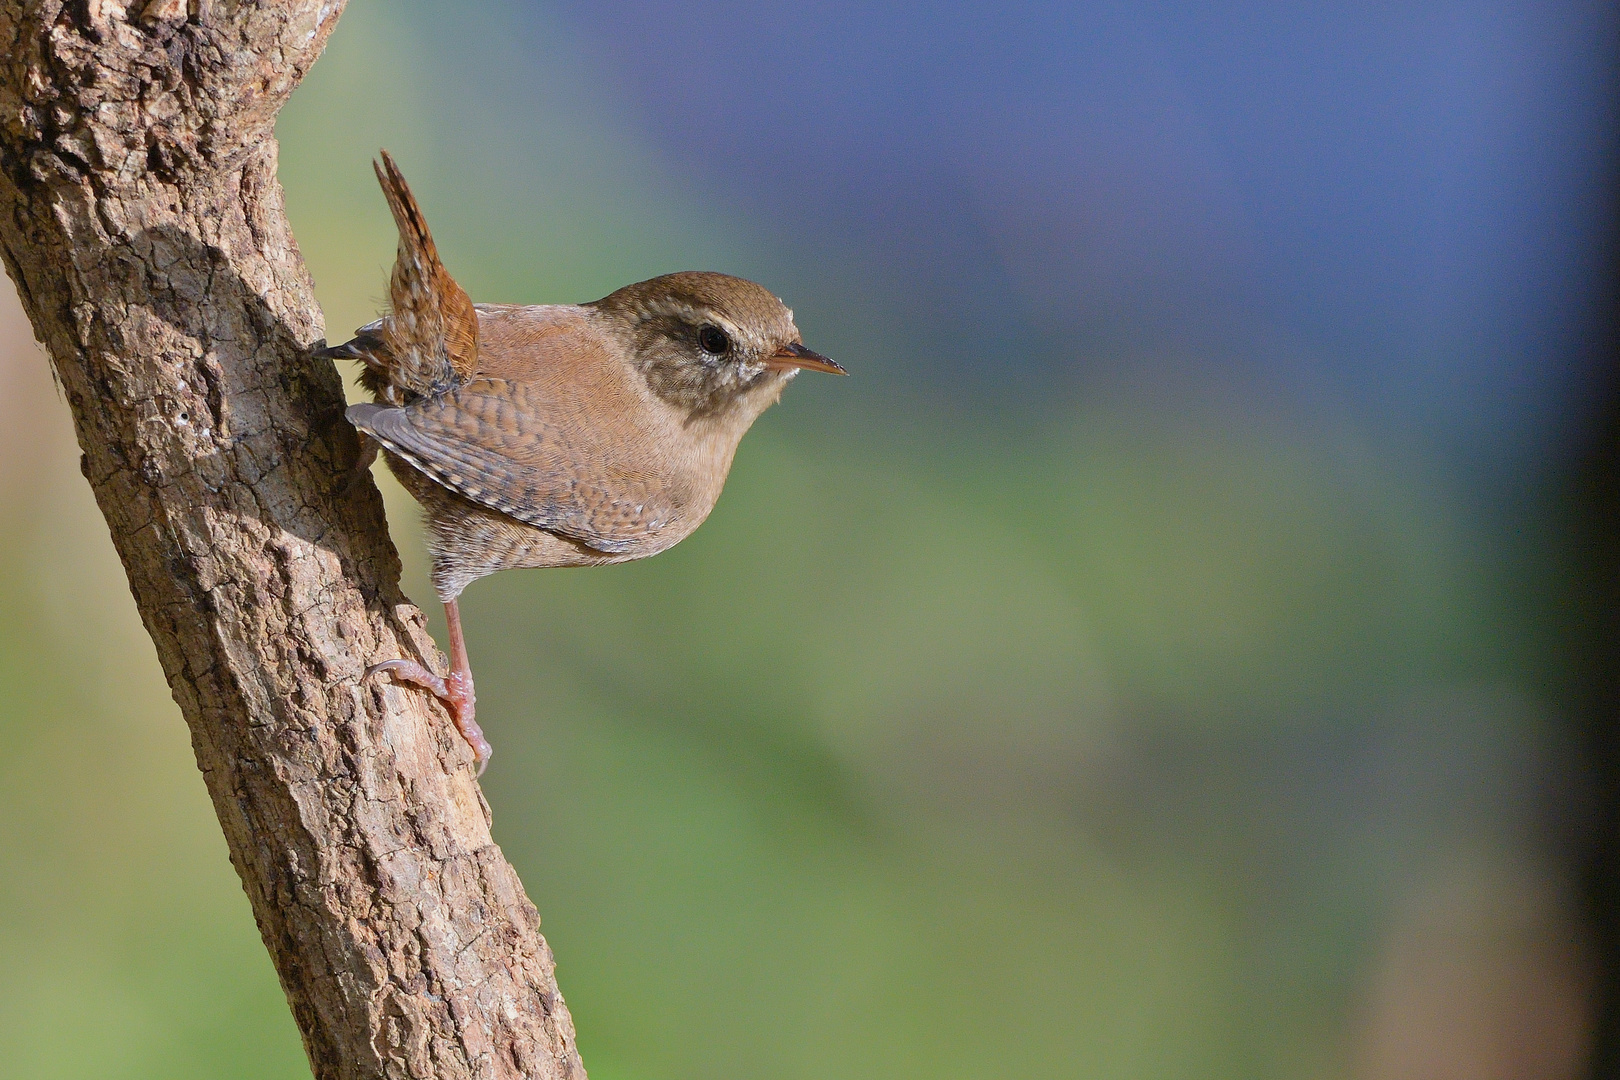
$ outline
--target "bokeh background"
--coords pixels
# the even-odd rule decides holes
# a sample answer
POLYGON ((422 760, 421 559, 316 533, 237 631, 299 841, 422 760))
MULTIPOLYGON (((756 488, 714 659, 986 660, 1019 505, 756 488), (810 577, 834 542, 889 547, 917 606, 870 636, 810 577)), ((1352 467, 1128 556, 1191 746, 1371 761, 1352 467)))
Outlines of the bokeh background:
MULTIPOLYGON (((462 602, 495 764, 484 781, 499 840, 538 903, 592 1078, 1561 1078, 1581 1075, 1593 1032, 1594 959, 1579 874, 1592 818, 1573 637, 1584 598, 1568 498, 1595 394, 1616 142, 1616 17, 1610 6, 1566 0, 1321 6, 1247 2, 1047 5, 487 3, 476 7, 356 0, 278 126, 287 203, 335 340, 378 313, 394 239, 368 160, 386 145, 414 184, 451 269, 480 301, 577 302, 676 268, 716 268, 764 281, 793 305, 807 342, 847 364, 853 378, 802 377, 747 438, 717 512, 693 538, 659 559, 609 570, 508 573, 473 586, 462 602)), ((8 286, 0 310, 0 1075, 19 1078, 306 1077, 300 1046, 116 559, 78 468, 67 415, 8 286)), ((412 596, 430 600, 414 507, 382 477, 412 596)))

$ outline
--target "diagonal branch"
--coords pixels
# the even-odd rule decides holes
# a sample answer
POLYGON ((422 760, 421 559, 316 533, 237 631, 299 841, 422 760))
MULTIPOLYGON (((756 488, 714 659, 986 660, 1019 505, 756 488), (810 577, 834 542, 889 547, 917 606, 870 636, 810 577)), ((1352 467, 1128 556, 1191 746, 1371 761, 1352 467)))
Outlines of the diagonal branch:
POLYGON ((0 4, 0 250, 73 413, 83 464, 184 719, 232 855, 319 1078, 584 1077, 537 914, 495 843, 464 745, 429 697, 359 683, 368 663, 403 655, 438 660, 419 613, 398 591, 399 566, 373 485, 344 492, 358 450, 334 369, 308 355, 322 330, 310 282, 283 211, 272 130, 275 114, 324 45, 343 5, 335 0, 14 0, 0 4))

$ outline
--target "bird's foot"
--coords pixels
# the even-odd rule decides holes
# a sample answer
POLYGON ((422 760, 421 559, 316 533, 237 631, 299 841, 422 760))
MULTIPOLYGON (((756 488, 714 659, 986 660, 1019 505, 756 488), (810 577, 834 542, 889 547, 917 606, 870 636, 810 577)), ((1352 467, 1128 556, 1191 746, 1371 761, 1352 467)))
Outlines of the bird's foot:
POLYGON ((455 671, 446 678, 441 678, 414 661, 399 659, 380 663, 368 669, 364 677, 369 678, 381 674, 390 675, 395 681, 419 687, 431 693, 444 704, 457 728, 474 752, 478 777, 482 775, 492 755, 492 748, 475 721, 475 695, 470 673, 455 671))

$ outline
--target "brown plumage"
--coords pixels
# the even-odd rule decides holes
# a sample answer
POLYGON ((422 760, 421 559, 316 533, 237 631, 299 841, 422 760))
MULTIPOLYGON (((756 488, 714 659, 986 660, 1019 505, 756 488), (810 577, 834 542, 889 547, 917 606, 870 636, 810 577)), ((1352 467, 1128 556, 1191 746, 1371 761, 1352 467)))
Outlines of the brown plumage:
POLYGON ((789 310, 773 294, 751 282, 717 273, 687 272, 650 279, 584 305, 473 305, 442 265, 423 216, 396 165, 384 151, 377 173, 401 237, 392 277, 390 313, 323 355, 363 361, 362 383, 378 402, 349 409, 350 421, 383 448, 390 469, 426 511, 433 581, 449 623, 452 672, 445 680, 410 661, 390 661, 371 669, 428 689, 444 700, 473 749, 481 771, 491 751, 474 721, 473 689, 455 600, 470 581, 505 568, 601 565, 654 555, 687 537, 713 509, 742 435, 801 368, 843 373, 837 364, 803 346, 789 310))

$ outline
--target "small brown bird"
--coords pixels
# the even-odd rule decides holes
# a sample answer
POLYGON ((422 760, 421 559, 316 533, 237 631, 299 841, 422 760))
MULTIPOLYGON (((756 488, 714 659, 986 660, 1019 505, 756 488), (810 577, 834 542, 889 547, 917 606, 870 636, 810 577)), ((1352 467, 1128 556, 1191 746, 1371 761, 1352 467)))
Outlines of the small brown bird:
POLYGON ((493 751, 475 721, 475 694, 456 601, 468 583, 501 569, 611 564, 658 554, 687 537, 707 517, 719 495, 741 437, 801 368, 843 374, 840 365, 804 346, 788 307, 758 284, 718 273, 684 271, 629 285, 600 300, 580 305, 475 305, 444 268, 419 207, 394 162, 386 152, 374 166, 400 235, 390 286, 391 312, 319 356, 363 362, 362 384, 378 401, 349 408, 349 421, 383 449, 390 470, 425 510, 432 582, 447 616, 451 672, 445 679, 409 659, 389 660, 368 670, 428 690, 444 702, 482 771, 493 751))

